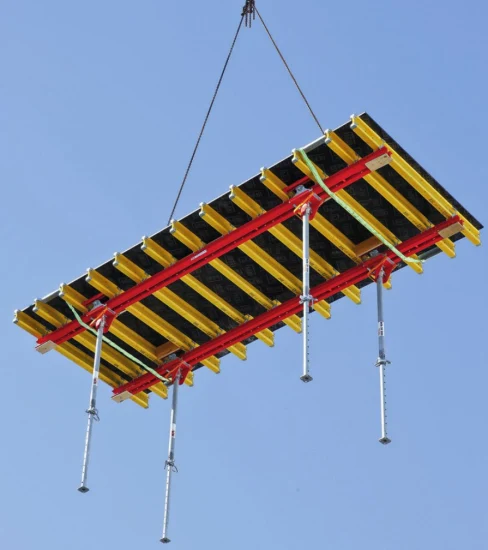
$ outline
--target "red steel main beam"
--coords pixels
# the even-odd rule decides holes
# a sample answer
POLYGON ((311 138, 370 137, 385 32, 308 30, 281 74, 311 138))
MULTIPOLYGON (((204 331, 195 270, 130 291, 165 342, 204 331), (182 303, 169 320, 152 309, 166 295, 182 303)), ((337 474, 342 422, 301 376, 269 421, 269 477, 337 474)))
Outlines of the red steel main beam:
MULTIPOLYGON (((106 302, 106 306, 116 313, 120 313, 132 304, 136 303, 214 260, 292 217, 297 203, 296 198, 292 198, 287 201, 273 208, 231 232, 218 238, 210 243, 203 249, 184 258, 179 261, 106 302)), ((376 151, 330 176, 327 180, 328 186, 334 193, 352 184, 372 171, 365 165, 376 158, 389 153, 384 146, 376 151)), ((79 324, 77 320, 74 320, 38 339, 36 344, 41 345, 49 341, 59 345, 85 331, 84 327, 79 324)), ((326 201, 331 199, 319 185, 314 185, 312 190, 326 201)), ((88 324, 91 320, 90 312, 82 316, 82 321, 88 324)))
MULTIPOLYGON (((207 358, 299 312, 303 307, 298 296, 297 296, 237 327, 219 336, 184 354, 178 358, 162 365, 156 369, 162 376, 170 372, 183 363, 192 367, 207 358)), ((381 258, 388 258, 394 266, 398 265, 402 260, 389 249, 382 255, 372 257, 364 262, 322 283, 311 289, 311 293, 317 301, 323 300, 343 290, 351 285, 357 284, 371 275, 381 258)), ((447 220, 404 242, 397 246, 398 250, 408 257, 420 252, 445 238, 438 233, 456 223, 462 223, 458 215, 447 220)), ((147 389, 159 381, 154 375, 147 373, 113 390, 114 397, 128 391, 132 395, 147 389)))

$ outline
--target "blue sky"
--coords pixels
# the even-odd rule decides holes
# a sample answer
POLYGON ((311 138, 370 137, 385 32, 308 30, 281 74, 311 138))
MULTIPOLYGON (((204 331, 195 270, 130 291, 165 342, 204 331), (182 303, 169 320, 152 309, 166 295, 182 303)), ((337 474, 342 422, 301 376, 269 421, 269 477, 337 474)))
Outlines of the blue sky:
MULTIPOLYGON (((90 475, 91 492, 83 496, 78 491, 90 377, 58 354, 36 355, 33 338, 11 324, 12 312, 98 264, 164 226, 238 20, 242 2, 87 1, 83 2, 4 0, 0 5, 0 146, 2 275, 1 294, 3 408, 0 515, 0 547, 7 549, 159 548, 170 402, 154 399, 149 410, 111 403, 108 386, 99 391, 100 424, 96 426, 90 475)), ((228 355, 219 376, 201 369, 194 388, 181 391, 173 506, 170 528, 173 549, 319 549, 432 550, 485 549, 488 541, 486 416, 487 356, 486 292, 487 252, 462 240, 455 260, 440 255, 428 263, 422 277, 404 269, 393 278, 393 289, 385 295, 387 353, 393 364, 388 368, 389 447, 380 446, 375 297, 373 286, 365 290, 360 307, 344 299, 334 305, 332 321, 312 316, 312 384, 300 383, 301 338, 282 329, 272 350, 258 342, 249 347, 247 363, 228 355)), ((355 112, 367 111, 481 221, 486 223, 486 124, 487 8, 481 1, 344 2, 261 0, 257 4, 325 127, 335 128, 355 112)), ((180 217, 256 173, 317 136, 317 130, 258 22, 242 33, 177 213, 180 217)))

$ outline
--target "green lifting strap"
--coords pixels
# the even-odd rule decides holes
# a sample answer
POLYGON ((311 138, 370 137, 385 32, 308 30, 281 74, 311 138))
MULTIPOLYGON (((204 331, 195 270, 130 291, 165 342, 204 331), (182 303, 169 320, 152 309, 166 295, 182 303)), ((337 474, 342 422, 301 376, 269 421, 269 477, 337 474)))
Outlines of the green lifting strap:
MULTIPOLYGON (((151 374, 164 383, 167 384, 169 380, 160 375, 156 370, 146 365, 141 361, 116 344, 106 337, 102 335, 102 340, 109 345, 126 357, 143 368, 143 369, 151 374)), ((96 336, 98 336, 98 332, 87 324, 83 322, 81 318, 78 314, 76 310, 70 303, 65 300, 79 324, 88 331, 92 333, 96 336)))
POLYGON ((318 172, 316 168, 303 149, 294 150, 299 153, 312 174, 315 181, 333 200, 343 208, 378 239, 404 262, 407 263, 423 263, 424 260, 407 257, 373 228, 369 223, 365 220, 338 196, 327 187, 318 172))

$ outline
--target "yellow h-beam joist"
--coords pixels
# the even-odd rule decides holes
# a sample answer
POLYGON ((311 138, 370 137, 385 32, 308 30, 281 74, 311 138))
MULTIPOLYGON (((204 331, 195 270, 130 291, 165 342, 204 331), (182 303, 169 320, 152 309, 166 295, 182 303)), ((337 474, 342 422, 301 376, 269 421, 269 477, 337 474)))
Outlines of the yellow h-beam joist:
MULTIPOLYGON (((362 218, 367 221, 374 230, 392 245, 397 246, 401 241, 387 228, 348 193, 344 190, 340 190, 335 194, 362 218)), ((292 161, 298 169, 313 181, 314 181, 313 175, 297 150, 293 152, 292 161)), ((411 263, 407 264, 419 274, 423 272, 422 263, 411 263)), ((315 165, 317 171, 321 178, 325 181, 328 176, 322 169, 315 165)), ((411 257, 417 259, 416 255, 411 257)))
POLYGON ((374 150, 385 145, 391 153, 391 161, 390 166, 401 176, 439 212, 447 219, 457 213, 462 220, 464 228, 462 232, 474 245, 481 245, 480 233, 463 215, 456 211, 453 205, 446 199, 423 177, 389 145, 384 143, 380 136, 364 121, 359 117, 353 115, 351 118, 352 122, 351 129, 366 143, 374 150))
MULTIPOLYGON (((231 185, 230 199, 253 219, 266 211, 261 206, 239 188, 231 185)), ((301 259, 303 256, 303 248, 301 240, 282 224, 278 224, 268 231, 301 259)), ((311 249, 310 252, 310 266, 325 279, 329 279, 339 274, 337 270, 320 256, 311 249)), ((360 291, 356 286, 352 285, 341 292, 357 304, 361 303, 360 291)))
MULTIPOLYGON (((422 232, 428 229, 434 225, 413 205, 377 172, 372 172, 363 178, 367 183, 381 195, 391 204, 408 220, 422 232)), ((357 161, 357 154, 334 132, 327 129, 325 143, 343 160, 349 165, 357 161)), ((437 246, 450 257, 455 257, 455 248, 454 243, 447 238, 437 244, 437 246)))
MULTIPOLYGON (((301 290, 301 281, 291 273, 253 241, 248 241, 238 246, 238 248, 295 294, 300 296, 301 290)), ((203 219, 221 234, 228 234, 236 228, 209 205, 202 205, 203 219)), ((197 238, 179 222, 174 221, 172 225, 171 233, 185 244, 202 247, 206 245, 197 238)), ((326 318, 330 318, 330 306, 325 300, 314 304, 314 309, 326 318)))
MULTIPOLYGON (((212 339, 226 332, 220 327, 168 288, 163 288, 153 293, 153 296, 169 307, 212 339)), ((116 253, 113 265, 137 284, 150 277, 140 267, 126 257, 121 254, 116 253)), ((243 343, 238 343, 228 348, 232 353, 242 360, 246 360, 246 347, 243 343)))
MULTIPOLYGON (((135 363, 110 346, 108 345, 103 345, 101 351, 101 357, 106 361, 128 376, 131 379, 138 377, 145 372, 135 363)), ((71 321, 61 313, 48 304, 38 300, 34 301, 34 312, 48 322, 57 328, 66 324, 71 321)), ((96 336, 87 331, 85 331, 74 337, 75 340, 89 350, 94 352, 96 345, 96 336)), ((160 382, 152 387, 152 391, 161 397, 167 398, 167 387, 160 382)))
MULTIPOLYGON (((185 275, 180 279, 186 284, 195 291, 237 323, 241 324, 251 319, 251 316, 242 314, 217 294, 202 283, 192 275, 185 275)), ((153 240, 143 236, 143 243, 141 249, 149 256, 165 268, 171 265, 177 261, 172 255, 153 240)), ((274 336, 272 331, 266 329, 256 334, 256 337, 272 348, 274 344, 274 336)))
MULTIPOLYGON (((151 361, 157 363, 159 359, 156 352, 156 347, 150 343, 141 336, 117 319, 115 319, 110 326, 109 332, 113 334, 151 361)), ((84 304, 87 298, 66 284, 60 285, 60 296, 67 302, 75 308, 82 314, 86 313, 88 309, 84 304)))
MULTIPOLYGON (((347 256, 357 264, 361 263, 361 257, 363 253, 359 248, 363 243, 356 245, 351 241, 320 213, 316 213, 314 218, 309 222, 313 227, 347 256)), ((282 180, 267 168, 262 168, 260 180, 267 188, 283 201, 289 200, 289 197, 284 190, 287 186, 282 180)), ((380 242, 376 240, 375 245, 369 248, 368 251, 378 246, 380 242)), ((387 288, 391 288, 391 280, 383 285, 387 288)))
MULTIPOLYGON (((147 307, 140 303, 136 303, 126 308, 129 312, 181 349, 187 351, 198 346, 198 344, 189 338, 147 307)), ((86 280, 89 284, 110 298, 114 297, 122 292, 117 286, 95 270, 89 269, 86 280)), ((220 372, 220 360, 213 356, 201 362, 211 370, 216 373, 220 372)), ((185 381, 189 385, 193 385, 193 376, 187 377, 185 381)))
MULTIPOLYGON (((93 371, 93 358, 70 343, 66 342, 56 346, 55 350, 68 359, 72 361, 90 373, 93 371)), ((14 323, 35 337, 38 338, 49 333, 48 328, 41 323, 33 319, 23 311, 15 311, 14 323)), ((118 387, 127 381, 108 369, 103 365, 101 365, 100 372, 100 379, 113 388, 118 387)), ((131 397, 134 402, 144 408, 148 408, 148 395, 143 392, 141 392, 131 397)))
MULTIPOLYGON (((276 300, 270 299, 220 259, 216 259, 209 262, 213 268, 247 294, 265 309, 269 310, 281 303, 276 300)), ((172 235, 179 240, 191 250, 195 252, 204 248, 205 244, 200 238, 178 222, 174 226, 176 230, 172 235)), ((294 315, 284 320, 285 323, 297 333, 301 333, 301 321, 298 316, 294 315)), ((201 203, 200 217, 204 218, 209 207, 205 204, 201 203)), ((148 249, 148 253, 155 254, 154 249, 148 249)))

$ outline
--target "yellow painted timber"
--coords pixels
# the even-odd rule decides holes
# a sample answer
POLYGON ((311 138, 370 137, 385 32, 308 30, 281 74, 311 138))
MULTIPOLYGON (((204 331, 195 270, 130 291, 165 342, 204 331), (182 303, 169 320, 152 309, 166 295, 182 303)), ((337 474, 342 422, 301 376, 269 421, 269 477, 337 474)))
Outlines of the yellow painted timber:
MULTIPOLYGON (((310 222, 313 227, 347 256, 357 264, 361 263, 362 260, 358 251, 359 248, 363 243, 356 245, 349 239, 337 228, 322 215, 317 212, 314 218, 310 222)), ((284 201, 288 199, 287 195, 284 191, 286 184, 268 169, 262 169, 262 174, 260 180, 264 185, 284 201)), ((391 279, 383 285, 386 288, 391 288, 391 279)), ((372 250, 371 247, 368 251, 372 250)))
MULTIPOLYGON (((163 288, 153 293, 153 296, 172 309, 185 319, 211 338, 215 338, 226 332, 220 327, 168 288, 163 288)), ((140 283, 149 277, 142 269, 133 262, 121 254, 115 253, 113 265, 120 271, 136 283, 140 283)), ((246 360, 246 346, 240 342, 232 346, 227 349, 242 360, 246 360)))
POLYGON ((439 212, 447 219, 457 213, 463 221, 464 229, 462 232, 474 245, 481 245, 480 232, 463 215, 456 211, 453 205, 445 198, 424 178, 389 145, 384 143, 380 136, 364 121, 360 117, 352 116, 352 122, 351 127, 358 136, 374 150, 381 146, 385 145, 392 154, 392 161, 390 166, 399 174, 435 208, 439 212))
MULTIPOLYGON (((108 345, 103 345, 100 357, 133 379, 147 372, 115 349, 108 345)), ((71 321, 61 313, 51 306, 38 300, 34 301, 34 312, 48 322, 57 328, 61 327, 71 321)), ((72 338, 76 341, 94 353, 97 337, 87 330, 72 338)), ((161 381, 157 384, 151 387, 151 391, 163 398, 167 398, 167 388, 161 381)))
MULTIPOLYGON (((116 336, 153 362, 158 362, 158 358, 156 352, 156 347, 142 337, 134 331, 115 318, 110 327, 109 332, 116 336)), ((64 298, 66 301, 82 313, 86 313, 87 308, 82 304, 88 299, 72 288, 65 284, 60 286, 60 297, 64 298)))
MULTIPOLYGON (((172 354, 180 349, 178 346, 169 341, 161 345, 156 348, 156 354, 159 362, 161 362, 172 354)), ((191 370, 186 377, 185 381, 188 386, 193 386, 194 382, 194 374, 191 370)))
MULTIPOLYGON (((295 294, 299 296, 302 290, 300 280, 291 273, 261 248, 251 240, 237 247, 238 248, 295 294)), ((218 231, 224 234, 230 233, 236 228, 209 205, 205 205, 205 215, 203 219, 218 231)), ((171 230, 172 234, 184 243, 185 234, 190 237, 188 231, 180 222, 173 221, 171 230), (177 233, 181 234, 178 237, 177 233)), ((314 304, 314 309, 326 318, 330 318, 330 306, 325 300, 314 304)), ((189 239, 189 244, 196 239, 200 240, 193 233, 189 239)))
MULTIPOLYGON (((421 231, 425 231, 434 225, 413 205, 377 172, 372 172, 363 178, 367 183, 381 195, 391 204, 408 220, 421 231)), ((357 156, 353 149, 348 146, 335 132, 327 130, 325 143, 343 160, 349 165, 353 163, 357 160, 357 156)), ((438 247, 451 258, 455 257, 455 249, 454 242, 447 238, 437 243, 438 247)))
POLYGON ((155 351, 156 351, 157 360, 160 361, 175 352, 180 348, 171 342, 167 342, 157 347, 155 351))
MULTIPOLYGON (((87 354, 77 348, 69 342, 64 343, 56 346, 54 349, 65 357, 90 373, 93 371, 93 359, 87 354)), ((15 311, 14 323, 37 338, 50 332, 44 325, 43 325, 22 311, 15 311)), ((104 365, 101 365, 100 372, 100 379, 113 388, 119 387, 127 381, 116 374, 106 369, 104 365)), ((148 395, 143 392, 141 392, 131 397, 134 402, 144 408, 148 408, 148 395)))
MULTIPOLYGON (((140 303, 136 303, 126 308, 129 312, 149 326, 168 340, 172 342, 180 348, 187 351, 198 346, 198 344, 189 338, 147 307, 140 303)), ((119 294, 123 291, 113 283, 99 273, 92 269, 88 269, 86 281, 109 298, 111 298, 119 294)), ((220 360, 213 356, 201 362, 208 368, 216 373, 220 372, 220 360)), ((194 383, 188 375, 185 381, 189 386, 194 383)))
MULTIPOLYGON (((375 230, 380 235, 392 245, 397 246, 401 242, 397 237, 358 202, 344 190, 341 190, 334 194, 343 201, 363 219, 369 223, 375 230)), ((294 150, 293 155, 292 162, 308 177, 314 182, 313 176, 297 150, 294 150)), ((422 263, 409 263, 408 265, 419 274, 423 272, 422 263)), ((321 178, 325 180, 328 176, 316 165, 314 166, 321 178)), ((418 259, 415 255, 411 258, 418 259)))
MULTIPOLYGON (((261 206, 239 188, 231 185, 230 199, 253 219, 257 217, 265 211, 261 206)), ((271 234, 299 257, 303 258, 303 248, 302 241, 282 224, 279 224, 268 230, 271 234)), ((314 251, 310 248, 310 266, 325 279, 329 279, 339 274, 337 270, 314 251)), ((352 285, 341 292, 357 304, 361 303, 360 289, 352 285)))
MULTIPOLYGON (((219 309, 238 324, 242 324, 251 318, 249 316, 245 316, 192 275, 186 275, 180 279, 196 292, 219 309)), ((175 263, 176 259, 172 255, 151 239, 143 236, 143 244, 141 248, 144 252, 165 268, 175 263)), ((272 331, 266 329, 256 334, 256 337, 272 348, 274 344, 274 336, 272 331)))
POLYGON ((382 244, 380 240, 375 236, 373 236, 355 246, 356 254, 360 257, 370 252, 375 249, 382 244))

